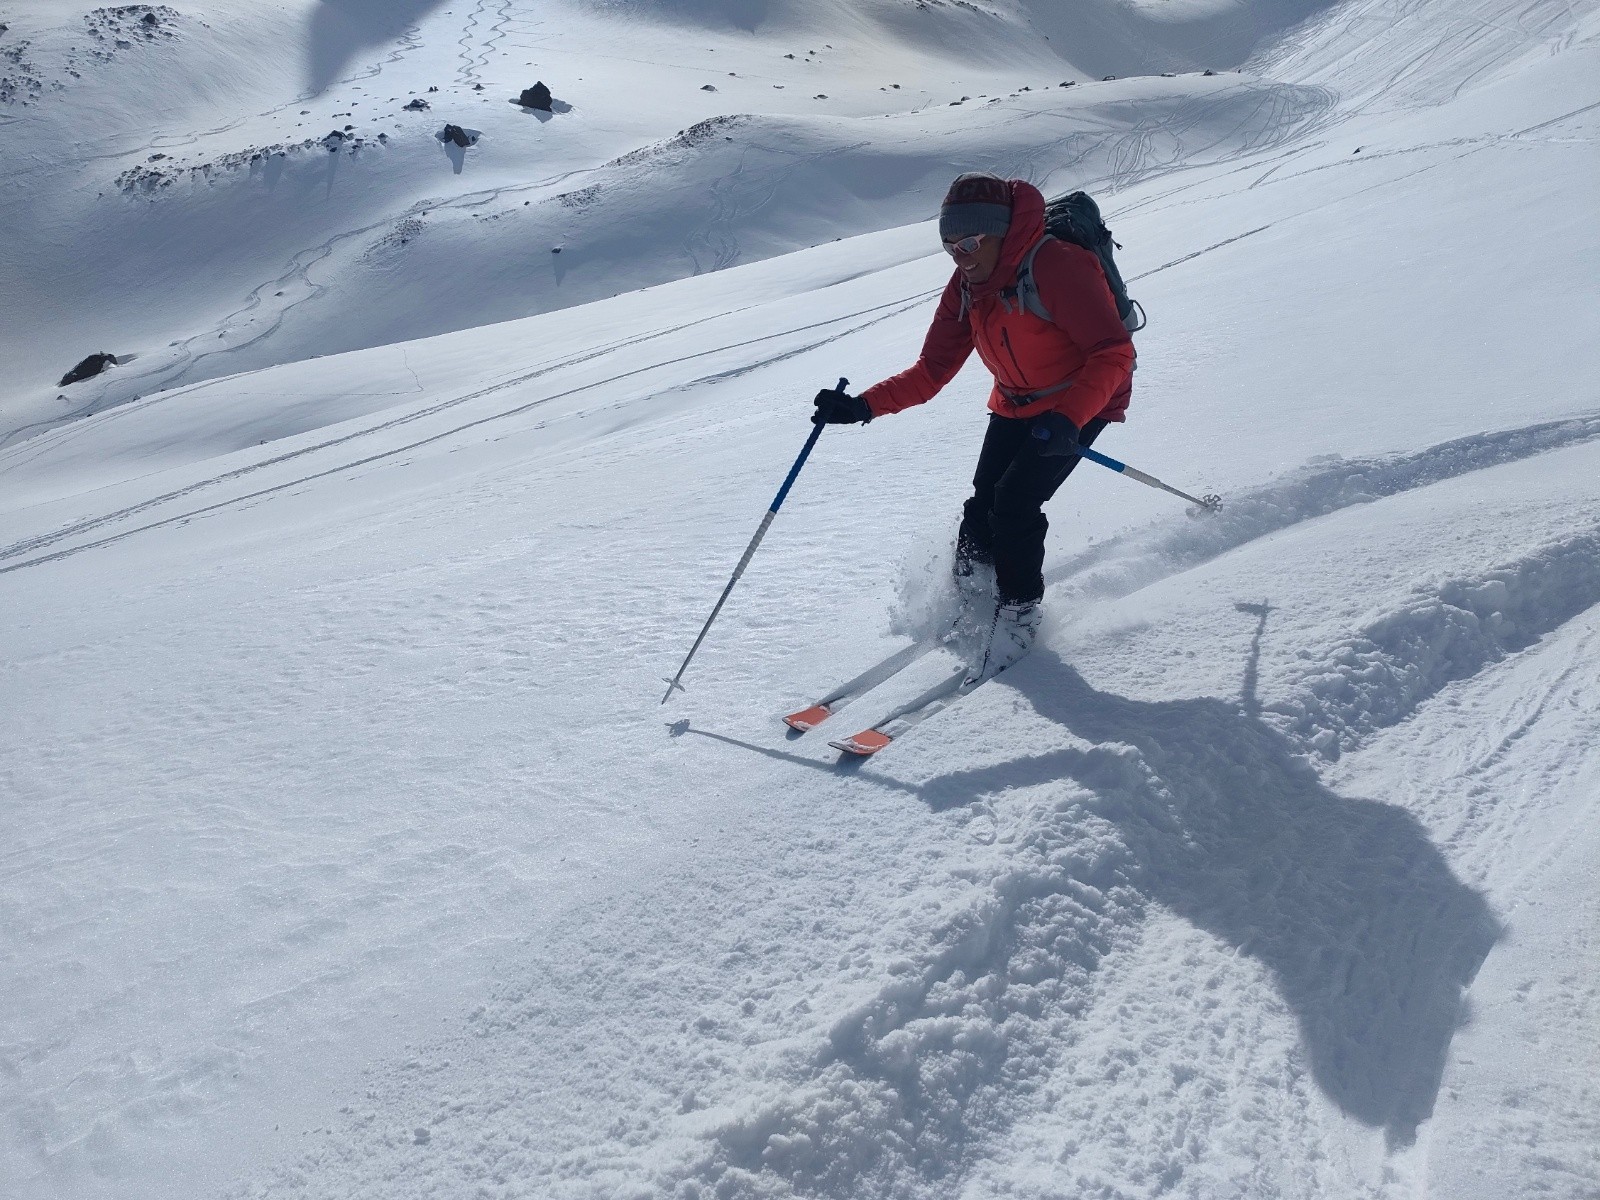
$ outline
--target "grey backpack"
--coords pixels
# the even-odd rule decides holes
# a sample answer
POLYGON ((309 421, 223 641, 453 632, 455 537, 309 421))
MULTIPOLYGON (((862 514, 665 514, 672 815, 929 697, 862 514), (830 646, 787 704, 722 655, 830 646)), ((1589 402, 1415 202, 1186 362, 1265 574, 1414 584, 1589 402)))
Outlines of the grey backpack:
MULTIPOLYGON (((1125 328, 1131 333, 1144 328, 1146 321, 1143 307, 1130 298, 1114 259, 1113 248, 1120 248, 1103 222, 1098 205, 1086 192, 1076 191, 1047 202, 1045 213, 1045 235, 1075 244, 1094 253, 1099 261, 1125 328)), ((1033 277, 1033 261, 1045 239, 1041 239, 1029 252, 1019 267, 1014 288, 1008 290, 1023 308, 1046 321, 1051 321, 1052 317, 1042 300, 1033 277)))

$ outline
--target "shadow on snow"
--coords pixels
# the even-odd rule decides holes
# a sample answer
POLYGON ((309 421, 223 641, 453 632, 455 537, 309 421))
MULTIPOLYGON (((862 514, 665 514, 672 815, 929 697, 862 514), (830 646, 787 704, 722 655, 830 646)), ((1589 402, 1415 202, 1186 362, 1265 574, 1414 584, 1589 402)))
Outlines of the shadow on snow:
MULTIPOLYGON (((1120 827, 1131 851, 1139 892, 1267 966, 1297 1020, 1313 1076, 1323 1092, 1353 1118, 1384 1130, 1390 1146, 1408 1144, 1432 1110, 1451 1039, 1461 1020, 1465 990, 1502 931, 1482 895, 1458 880, 1416 819, 1398 806, 1339 795, 1327 788, 1285 735, 1260 720, 1250 665, 1243 704, 1211 697, 1146 703, 1098 691, 1059 659, 1050 669, 1019 672, 1005 680, 1038 711, 1090 744, 940 778, 923 786, 924 798, 938 810, 969 803, 976 795, 1070 778, 1097 795, 1091 809, 1120 827)), ((1247 609, 1260 617, 1256 648, 1269 610, 1265 604, 1247 609)))

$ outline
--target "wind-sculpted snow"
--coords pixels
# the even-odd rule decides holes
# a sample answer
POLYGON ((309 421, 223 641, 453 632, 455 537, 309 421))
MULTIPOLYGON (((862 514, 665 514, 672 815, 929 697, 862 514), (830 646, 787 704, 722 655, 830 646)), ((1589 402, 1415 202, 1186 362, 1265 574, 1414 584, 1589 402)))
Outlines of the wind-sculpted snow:
POLYGON ((1323 662, 1305 669, 1300 704, 1271 704, 1267 710, 1283 720, 1296 737, 1333 759, 1372 732, 1399 722, 1448 683, 1474 674, 1489 664, 1526 647, 1580 613, 1600 603, 1600 534, 1599 530, 1539 546, 1528 557, 1493 568, 1481 576, 1452 581, 1436 593, 1421 595, 1403 609, 1379 618, 1323 662))
MULTIPOLYGON (((1304 752, 1354 747, 1362 735, 1400 721, 1450 682, 1471 676, 1600 602, 1600 534, 1563 538, 1479 579, 1458 581, 1379 620, 1302 676, 1295 701, 1226 700, 1137 701, 1096 690, 1065 662, 1017 674, 1014 686, 1040 718, 1056 723, 1076 744, 995 767, 936 776, 914 789, 933 810, 1010 806, 1011 862, 982 901, 938 932, 923 960, 898 963, 882 991, 839 1020, 792 1093, 715 1132, 711 1153, 672 1194, 681 1196, 932 1195, 971 1168, 965 1143, 1003 1135, 1021 1098, 1043 1089, 1077 1040, 1073 1024, 1093 1005, 1098 965, 1154 904, 1262 963, 1297 1023, 1309 1070, 1325 1097, 1403 1147, 1431 1113, 1466 991, 1502 929, 1482 896, 1457 877, 1416 819, 1390 803, 1338 794, 1320 781, 1304 752)), ((1074 1195, 1114 1194, 1120 1130, 1101 1106, 1083 1113, 1096 1127, 1072 1157, 1074 1195)), ((1246 1189, 1257 1166, 1240 1175, 1211 1177, 1206 1195, 1246 1189)), ((1256 605, 1255 654, 1271 610, 1256 605)))
MULTIPOLYGON (((1157 904, 1263 964, 1297 1022, 1311 1073, 1324 1094, 1352 1116, 1407 1144, 1430 1111, 1466 987, 1499 933, 1484 899, 1457 879, 1413 818, 1384 803, 1332 794, 1278 731, 1221 700, 1145 705, 1096 692, 1060 663, 1047 684, 1022 689, 1035 711, 1088 745, 933 779, 918 790, 933 809, 991 801, 1014 809, 1012 864, 967 916, 945 928, 923 962, 903 963, 881 993, 836 1025, 806 1083, 715 1134, 712 1150, 672 1195, 688 1197, 851 1196, 919 1197, 945 1194, 972 1165, 967 1145, 993 1140, 1074 1056, 1076 1021, 1096 1002, 1096 971, 1106 954, 1131 942, 1145 909, 1157 904)), ((1065 1180, 1077 1195, 1109 1194, 1117 1145, 1134 1126, 1132 1115, 1093 1105, 1065 1180)), ((1216 1194, 1244 1185, 1257 1166, 1210 1179, 1216 1194)))
MULTIPOLYGON (((1139 866, 1097 804, 1071 788, 1020 830, 1007 867, 972 907, 941 925, 924 955, 891 963, 888 983, 835 1021, 810 1063, 798 1062, 781 1099, 755 1103, 754 1111, 713 1132, 707 1155, 662 1190, 684 1198, 812 1195, 918 1197, 959 1180, 970 1147, 1004 1129, 1018 1097, 1037 1089, 1072 1038, 1072 1021, 1092 1003, 1095 970, 1116 943, 1128 941, 1143 908, 1139 866)), ((959 783, 930 785, 927 795, 936 809, 955 791, 965 804, 977 799, 959 783)))
MULTIPOLYGON (((1008 1115, 989 1092, 1011 1099, 1039 1087, 1074 1039, 1072 1021, 1090 1006, 1098 963, 1153 903, 1263 963, 1297 1021, 1310 1070, 1324 1094, 1357 1120, 1384 1129, 1392 1145, 1408 1144, 1431 1110, 1465 992, 1501 930, 1481 895, 1457 878, 1414 818, 1388 803, 1333 793, 1305 760, 1305 750, 1354 745, 1358 734, 1398 722, 1447 683, 1470 675, 1600 602, 1600 540, 1571 538, 1386 617, 1305 675, 1299 704, 1202 699, 1150 704, 1094 690, 1066 663, 1019 675, 1015 686, 1036 712, 1086 745, 931 779, 916 790, 935 809, 1024 800, 1029 815, 1009 822, 1019 864, 995 881, 990 897, 940 934, 925 963, 900 965, 896 980, 834 1028, 811 1083, 716 1135, 716 1151, 694 1174, 719 1196, 850 1195, 919 1196, 961 1160, 963 1137, 1004 1129, 1008 1115)), ((1105 1149, 1084 1152, 1075 1194, 1092 1195, 1108 1185, 1105 1149)), ((1091 1108, 1101 1127, 1085 1146, 1116 1145, 1119 1131, 1091 1108)), ((1241 1176, 1213 1186, 1244 1187, 1241 1176)), ((1268 621, 1261 607, 1256 642, 1268 621)))
MULTIPOLYGON (((1256 663, 1272 607, 1240 604, 1255 621, 1242 700, 1139 701, 1096 689, 1063 662, 1016 671, 1010 685, 1077 744, 991 768, 938 775, 915 789, 935 809, 1026 805, 1007 824, 1021 859, 1053 841, 1077 847, 997 878, 991 898, 940 937, 925 963, 909 968, 834 1033, 815 1079, 797 1094, 718 1134, 717 1151, 695 1176, 731 1195, 923 1195, 963 1157, 954 1129, 1000 1137, 1015 1112, 996 1112, 984 1089, 1002 1078, 1011 1104, 1041 1088, 1073 1042, 1103 953, 1128 935, 1118 927, 1158 905, 1262 963, 1296 1022, 1309 1070, 1322 1095, 1403 1147, 1431 1114, 1466 991, 1502 929, 1481 894, 1458 877, 1414 817, 1386 802, 1335 793, 1306 761, 1307 750, 1331 754, 1401 720, 1451 682, 1475 675, 1600 602, 1600 543, 1592 532, 1560 537, 1520 560, 1407 603, 1299 671, 1285 698, 1264 703, 1255 693, 1256 663), (880 1119, 895 1132, 886 1148, 851 1135, 880 1119), (1036 984, 1041 963, 1056 990, 1041 1010, 1036 984), (937 1118, 954 1110, 962 1117, 947 1130, 937 1118), (1065 925, 1039 908, 1071 914, 1065 925)), ((1400 464, 1378 484, 1387 491, 1592 438, 1593 422, 1576 420, 1442 448, 1400 464)), ((1094 1130, 1070 1142, 1073 1195, 1121 1194, 1115 1180, 1146 1157, 1116 1153, 1128 1131, 1105 1105, 1085 1104, 1080 1118, 1094 1130)), ((1254 1165, 1238 1176, 1206 1174, 1197 1195, 1240 1194, 1261 1184, 1254 1165)), ((1315 1194, 1287 1177, 1282 1194, 1315 1194)))

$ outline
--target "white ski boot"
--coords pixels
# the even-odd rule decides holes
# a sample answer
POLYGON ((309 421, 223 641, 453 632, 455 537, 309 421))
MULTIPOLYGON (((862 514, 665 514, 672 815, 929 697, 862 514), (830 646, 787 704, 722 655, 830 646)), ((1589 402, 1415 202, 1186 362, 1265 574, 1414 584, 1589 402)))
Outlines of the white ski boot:
POLYGON ((1038 601, 1029 602, 1001 604, 997 607, 981 665, 969 675, 969 680, 980 681, 990 678, 1019 661, 1033 649, 1043 612, 1038 601))
POLYGON ((953 575, 958 604, 958 613, 947 644, 968 664, 981 664, 986 651, 998 601, 994 566, 987 563, 957 560, 953 575))

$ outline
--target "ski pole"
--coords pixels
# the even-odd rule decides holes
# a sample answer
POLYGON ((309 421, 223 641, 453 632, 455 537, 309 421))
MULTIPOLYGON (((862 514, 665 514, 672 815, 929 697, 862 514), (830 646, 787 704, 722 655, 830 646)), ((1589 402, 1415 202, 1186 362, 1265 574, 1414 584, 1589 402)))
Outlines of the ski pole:
POLYGON ((1086 446, 1076 445, 1073 453, 1126 476, 1136 481, 1177 496, 1198 506, 1203 512, 1216 513, 1221 511, 1223 502, 1219 494, 1208 494, 1203 497, 1196 497, 1173 487, 1150 475, 1086 446))
MULTIPOLYGON (((683 690, 679 681, 702 643, 737 582, 744 572, 825 427, 824 423, 817 422, 809 436, 723 591, 675 676, 668 680, 669 687, 661 703, 665 704, 675 690, 683 690)), ((841 377, 836 390, 843 393, 848 385, 848 380, 841 377)))

